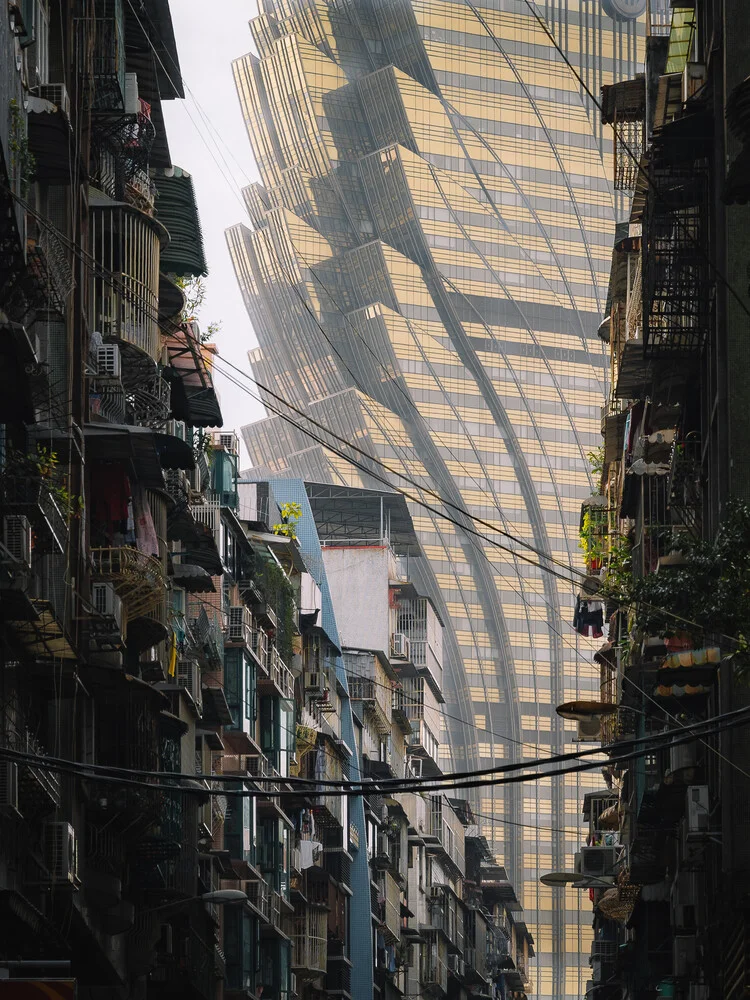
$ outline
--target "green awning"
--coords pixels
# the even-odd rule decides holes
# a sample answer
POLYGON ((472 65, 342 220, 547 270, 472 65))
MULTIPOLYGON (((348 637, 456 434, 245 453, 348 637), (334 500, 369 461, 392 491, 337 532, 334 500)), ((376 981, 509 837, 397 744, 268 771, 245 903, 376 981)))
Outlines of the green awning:
POLYGON ((157 189, 156 216, 170 234, 170 245, 161 253, 161 270, 168 274, 175 274, 181 277, 206 275, 208 270, 204 252, 202 232, 192 179, 189 173, 176 166, 154 170, 153 179, 157 189))
POLYGON ((672 14, 672 23, 670 32, 668 53, 665 74, 682 73, 688 61, 695 25, 696 16, 694 7, 687 8, 683 7, 675 7, 672 14))

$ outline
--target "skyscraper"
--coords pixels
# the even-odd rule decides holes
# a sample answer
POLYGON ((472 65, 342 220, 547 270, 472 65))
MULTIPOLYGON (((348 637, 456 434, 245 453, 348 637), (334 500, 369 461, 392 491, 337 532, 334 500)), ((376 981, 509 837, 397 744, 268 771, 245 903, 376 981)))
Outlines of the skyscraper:
MULTIPOLYGON (((460 514, 463 509, 566 563, 577 564, 580 503, 592 490, 587 453, 597 446, 608 371, 596 332, 604 309, 618 203, 609 175, 612 145, 563 52, 592 91, 636 72, 643 1, 625 0, 265 0, 250 25, 257 52, 234 63, 236 83, 262 182, 244 190, 250 223, 228 231, 230 253, 260 347, 250 354, 257 381, 317 421, 309 430, 360 462, 360 469, 275 415, 242 429, 258 473, 373 486, 383 470, 369 455, 417 483, 385 475, 452 518, 412 505, 425 557, 415 571, 445 619, 446 730, 442 735, 446 767, 474 768, 561 751, 573 740, 553 706, 596 689, 587 643, 571 629, 574 596, 571 586, 497 546, 508 540, 460 514)), ((538 874, 573 864, 582 789, 598 785, 596 777, 484 788, 475 801, 478 822, 521 892, 536 943, 535 990, 539 996, 581 997, 591 913, 579 918, 578 898, 541 887, 538 874)))

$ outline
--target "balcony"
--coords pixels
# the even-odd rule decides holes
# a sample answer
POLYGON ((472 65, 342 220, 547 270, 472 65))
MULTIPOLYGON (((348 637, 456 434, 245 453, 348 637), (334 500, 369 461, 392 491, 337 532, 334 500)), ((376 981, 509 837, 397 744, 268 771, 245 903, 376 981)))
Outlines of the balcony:
POLYGON ((248 903, 266 922, 270 922, 270 890, 267 882, 261 878, 250 881, 244 882, 242 886, 248 897, 248 903))
POLYGON ((191 506, 191 512, 195 521, 200 524, 204 525, 208 531, 212 534, 217 550, 221 553, 222 548, 221 527, 221 508, 219 503, 214 501, 209 501, 205 503, 191 506))
POLYGON ((383 682, 379 682, 373 678, 367 678, 349 673, 347 676, 350 700, 362 702, 367 709, 371 712, 377 731, 384 736, 391 734, 392 700, 390 686, 383 682))
POLYGON ((389 872, 384 872, 381 883, 382 895, 383 902, 381 908, 382 920, 386 937, 393 942, 399 942, 401 930, 401 893, 400 886, 389 872))
POLYGON ((153 220, 130 206, 115 205, 103 195, 96 197, 94 192, 91 204, 91 252, 99 263, 103 277, 95 276, 92 280, 89 321, 91 328, 100 332, 104 338, 130 345, 155 362, 161 357, 162 347, 158 318, 159 262, 161 241, 165 238, 163 229, 153 220))
POLYGON ((463 954, 463 921, 461 904, 446 885, 433 885, 428 900, 429 925, 427 929, 441 932, 448 941, 449 948, 457 953, 463 954))
POLYGON ((184 510, 188 505, 191 493, 190 483, 187 475, 185 471, 181 469, 170 469, 164 470, 165 486, 165 491, 170 496, 178 510, 184 510))
POLYGON ((121 0, 109 0, 99 9, 107 16, 75 18, 75 35, 79 77, 86 85, 82 92, 91 95, 91 110, 98 112, 123 111, 125 95, 125 44, 123 10, 121 0))
POLYGON ((68 299, 74 287, 73 273, 70 264, 70 251, 51 228, 32 217, 27 217, 27 271, 25 279, 31 299, 37 309, 44 309, 64 315, 68 299))
POLYGON ((34 528, 38 549, 62 553, 67 542, 68 534, 66 516, 55 497, 50 483, 44 479, 26 476, 0 475, 0 508, 3 514, 16 514, 25 516, 34 528))
POLYGON ((439 763, 439 742, 423 719, 411 721, 412 731, 406 738, 407 739, 407 755, 422 758, 422 772, 424 776, 432 776, 441 774, 439 763))
POLYGON ((264 687, 264 693, 269 693, 267 687, 272 686, 272 692, 286 699, 291 700, 294 696, 294 678, 275 647, 271 647, 267 665, 268 677, 258 677, 259 690, 264 687))
POLYGON ((93 576, 95 580, 113 582, 118 595, 126 606, 129 620, 139 617, 152 615, 163 605, 166 583, 160 561, 130 546, 93 548, 90 553, 93 566, 93 576))
POLYGON ((259 629, 253 629, 250 638, 250 650, 256 658, 261 668, 265 674, 269 674, 269 644, 268 635, 263 631, 259 629))
POLYGON ((209 669, 219 669, 223 666, 224 643, 224 635, 219 613, 213 610, 209 617, 206 607, 201 607, 198 615, 190 619, 190 628, 194 641, 196 650, 202 658, 209 669))
MULTIPOLYGON (((21 814, 29 817, 45 815, 59 808, 61 803, 61 785, 59 775, 46 769, 35 768, 31 763, 18 763, 18 801, 21 814)), ((39 743, 28 728, 22 724, 11 724, 6 720, 4 735, 0 735, 0 745, 20 753, 41 758, 46 756, 46 751, 39 743)))
POLYGON ((328 957, 327 934, 327 914, 324 909, 301 905, 292 919, 292 946, 291 967, 299 978, 314 979, 326 972, 328 957))
POLYGON ((421 983, 424 989, 435 995, 446 995, 448 991, 448 972, 447 961, 438 952, 436 942, 431 942, 425 948, 423 954, 421 983))
POLYGON ((124 425, 127 421, 127 410, 125 392, 121 379, 103 375, 89 376, 88 383, 89 407, 92 420, 99 420, 118 425, 124 425))
POLYGON ((465 869, 464 850, 464 832, 463 827, 458 817, 451 807, 438 795, 430 797, 429 827, 425 839, 430 843, 440 848, 447 860, 451 862, 459 874, 463 874, 465 869))
POLYGON ((125 392, 127 408, 134 424, 138 426, 148 427, 154 430, 160 430, 164 428, 169 418, 171 410, 171 389, 169 383, 158 374, 153 374, 145 378, 140 378, 125 385, 125 392))

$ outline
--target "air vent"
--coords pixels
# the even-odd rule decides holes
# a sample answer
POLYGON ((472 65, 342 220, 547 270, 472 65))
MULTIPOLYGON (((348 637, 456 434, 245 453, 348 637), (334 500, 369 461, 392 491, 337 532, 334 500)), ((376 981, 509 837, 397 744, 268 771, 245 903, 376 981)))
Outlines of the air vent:
POLYGON ((118 344, 108 344, 97 347, 96 354, 97 373, 101 376, 115 378, 121 378, 121 358, 118 344))

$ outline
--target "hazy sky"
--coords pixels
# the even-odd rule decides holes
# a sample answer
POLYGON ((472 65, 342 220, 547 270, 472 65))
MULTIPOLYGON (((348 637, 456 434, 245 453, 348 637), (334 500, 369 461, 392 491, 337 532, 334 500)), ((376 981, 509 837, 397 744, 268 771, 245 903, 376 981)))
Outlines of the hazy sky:
MULTIPOLYGON (((240 189, 257 178, 233 82, 230 62, 253 48, 247 20, 256 12, 255 0, 216 0, 208 6, 204 0, 170 0, 178 53, 187 99, 163 103, 172 162, 192 174, 197 197, 209 270, 206 300, 199 317, 202 327, 213 321, 220 321, 223 329, 216 339, 221 354, 248 373, 247 349, 257 344, 236 283, 226 247, 224 232, 229 225, 246 220, 240 189)), ((236 429, 262 415, 261 405, 217 372, 215 378, 226 429, 236 429)), ((236 377, 255 393, 253 384, 236 377)))

